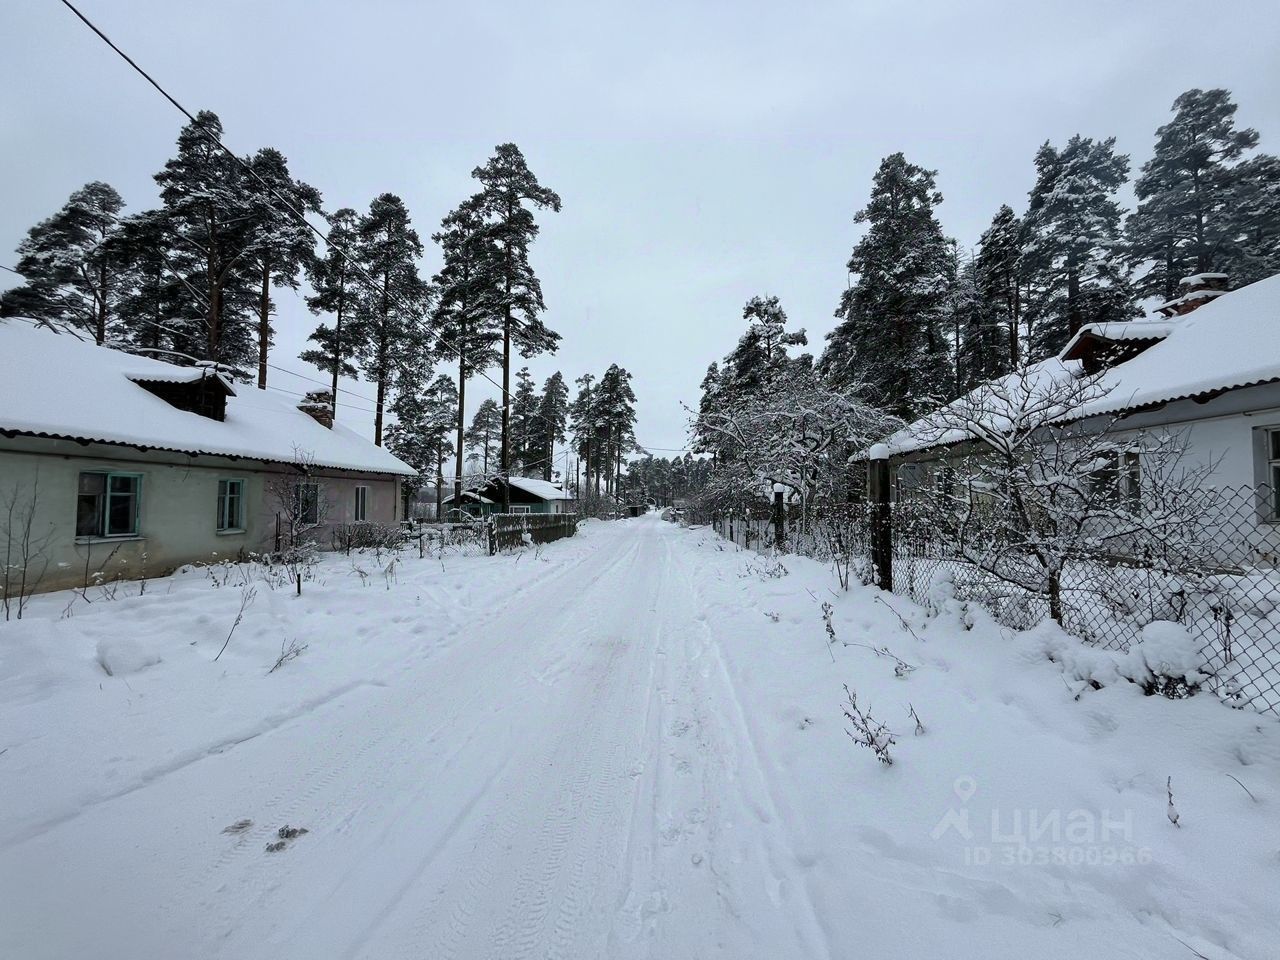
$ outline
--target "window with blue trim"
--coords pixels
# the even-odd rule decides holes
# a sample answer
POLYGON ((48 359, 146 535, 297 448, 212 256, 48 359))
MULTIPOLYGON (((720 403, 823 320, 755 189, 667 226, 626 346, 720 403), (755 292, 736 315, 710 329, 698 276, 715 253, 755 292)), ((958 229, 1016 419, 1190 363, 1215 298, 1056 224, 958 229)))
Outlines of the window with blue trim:
POLYGON ((76 521, 76 537, 91 538, 137 536, 139 528, 141 475, 106 472, 82 472, 79 476, 76 521))
POLYGON ((239 479, 218 480, 217 507, 217 531, 222 532, 244 530, 244 481, 239 479))

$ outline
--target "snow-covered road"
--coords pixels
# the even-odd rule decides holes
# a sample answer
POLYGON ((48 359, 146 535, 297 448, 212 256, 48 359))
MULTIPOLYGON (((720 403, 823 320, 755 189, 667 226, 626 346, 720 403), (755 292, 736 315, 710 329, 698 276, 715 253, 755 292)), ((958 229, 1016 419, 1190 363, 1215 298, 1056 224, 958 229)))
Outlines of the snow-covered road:
POLYGON ((692 592, 689 553, 672 548, 679 529, 647 517, 619 530, 577 561, 534 578, 467 628, 467 639, 440 656, 412 660, 387 684, 354 684, 245 740, 221 745, 50 825, 7 855, 4 894, 8 920, 45 931, 20 941, 45 945, 49 956, 94 955, 105 944, 129 944, 131 957, 458 957, 827 957, 829 953, 734 693, 692 592), (264 846, 285 823, 309 830, 276 854, 264 855, 264 846), (209 835, 205 823, 252 820, 242 832, 209 835), (39 866, 57 858, 56 874, 39 866))
POLYGON ((1049 626, 1017 635, 941 590, 929 610, 863 586, 840 592, 828 567, 803 557, 766 558, 652 517, 584 524, 575 538, 500 557, 327 555, 301 597, 258 567, 234 564, 179 573, 150 583, 37 597, 24 620, 0 625, 0 959, 229 960, 616 958, 763 960, 966 957, 1000 960, 1204 956, 1213 960, 1272 960, 1280 934, 1280 724, 1200 695, 1186 701, 1147 696, 1132 682, 1081 683, 1079 667, 1100 671, 1108 657, 1049 626), (841 708, 847 683, 895 736, 892 767, 850 742, 841 708), (310 644, 302 656, 269 670, 290 639, 310 644), (256 591, 222 658, 216 658, 243 603, 256 591), (1166 815, 1171 783, 1181 821, 1166 815), (282 826, 307 831, 281 842, 282 826))

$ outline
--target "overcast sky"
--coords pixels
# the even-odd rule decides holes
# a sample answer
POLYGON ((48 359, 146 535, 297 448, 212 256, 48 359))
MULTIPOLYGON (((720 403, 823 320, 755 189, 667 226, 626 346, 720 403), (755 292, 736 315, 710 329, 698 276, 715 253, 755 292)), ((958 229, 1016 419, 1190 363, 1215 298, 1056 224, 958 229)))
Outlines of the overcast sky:
MULTIPOLYGON (((682 402, 696 404, 701 376, 737 339, 743 301, 757 293, 778 294, 794 324, 805 326, 818 350, 847 277, 843 266, 859 232, 852 220, 881 157, 896 150, 939 173, 944 228, 971 246, 1003 201, 1023 210, 1037 145, 1079 134, 1116 137, 1139 166, 1176 95, 1190 87, 1226 86, 1236 94, 1239 122, 1260 129, 1263 149, 1280 151, 1280 4, 1271 1, 997 2, 943 0, 819 2, 468 2, 80 0, 85 13, 187 106, 219 113, 228 145, 243 155, 268 144, 285 152, 296 175, 322 190, 326 209, 366 206, 381 191, 402 195, 428 248, 424 274, 439 266, 429 237, 443 215, 477 186, 468 174, 502 141, 515 141, 542 182, 561 193, 564 212, 540 214, 542 233, 531 255, 549 306, 546 321, 565 337, 558 355, 530 363, 539 381, 558 368, 570 379, 616 362, 633 371, 639 404, 638 438, 655 449, 687 444, 682 402)), ((105 180, 122 192, 131 213, 157 202, 152 176, 171 155, 182 118, 55 0, 5 0, 0 6, 0 263, 11 267, 22 234, 88 180, 105 180)), ((315 322, 296 295, 281 293, 276 363, 315 376, 294 358, 315 322)), ((308 383, 273 371, 275 385, 300 392, 308 383)), ((339 416, 364 429, 372 415, 350 408, 339 416)))

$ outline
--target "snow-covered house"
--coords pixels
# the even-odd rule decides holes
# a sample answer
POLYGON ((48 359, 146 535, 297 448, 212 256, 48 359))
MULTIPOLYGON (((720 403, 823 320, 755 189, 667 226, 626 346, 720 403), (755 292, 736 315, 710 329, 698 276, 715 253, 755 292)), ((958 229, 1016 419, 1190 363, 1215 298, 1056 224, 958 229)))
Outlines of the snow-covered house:
MULTIPOLYGON (((1205 483, 1224 492, 1252 491, 1252 519, 1272 542, 1280 530, 1280 274, 1227 293, 1222 274, 1203 274, 1183 280, 1183 295, 1157 308, 1160 319, 1085 325, 1057 356, 1040 362, 1020 377, 1016 374, 988 384, 949 405, 1008 406, 1019 392, 1036 394, 1037 385, 1097 374, 1097 387, 1082 404, 1063 411, 1057 420, 1105 430, 1118 439, 1144 432, 1177 434, 1185 467, 1213 467, 1205 483)), ((975 439, 972 431, 956 427, 954 417, 932 413, 886 439, 899 493, 914 483, 926 482, 949 457, 975 439)), ((998 431, 1003 411, 993 409, 986 427, 998 431)), ((1125 468, 1141 471, 1137 458, 1125 468)))
POLYGON ((12 565, 18 528, 31 519, 25 566, 42 590, 78 586, 100 574, 109 579, 157 575, 186 563, 215 560, 274 548, 280 526, 304 529, 320 545, 328 545, 330 527, 362 521, 392 523, 400 520, 402 478, 415 472, 393 455, 287 394, 236 383, 211 366, 180 366, 111 349, 19 319, 0 320, 0 553, 9 544, 12 565))
MULTIPOLYGON (((574 498, 558 484, 541 479, 513 476, 509 478, 510 490, 510 512, 515 513, 564 514, 575 512, 574 498)), ((480 484, 469 487, 463 493, 460 508, 473 516, 486 516, 492 513, 500 512, 503 499, 503 481, 499 478, 491 478, 480 484)), ((443 500, 446 512, 455 508, 454 499, 452 494, 443 500)))

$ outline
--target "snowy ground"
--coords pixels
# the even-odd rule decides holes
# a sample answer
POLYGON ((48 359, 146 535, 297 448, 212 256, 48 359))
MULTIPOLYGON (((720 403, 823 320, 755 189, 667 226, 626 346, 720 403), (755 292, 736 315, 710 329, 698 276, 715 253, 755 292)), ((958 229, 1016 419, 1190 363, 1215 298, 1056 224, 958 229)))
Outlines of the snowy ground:
POLYGON ((407 555, 391 583, 371 558, 331 557, 301 598, 262 584, 220 661, 212 662, 240 607, 242 589, 198 571, 152 582, 144 595, 86 603, 66 593, 39 598, 29 618, 0 627, 0 957, 39 958, 664 958, 1275 958, 1280 937, 1280 722, 1225 708, 1207 696, 1169 702, 1124 683, 1084 692, 1043 654, 1059 640, 1045 633, 1013 635, 982 619, 966 631, 957 610, 926 611, 862 587, 837 598, 830 573, 812 561, 787 557, 783 577, 771 561, 651 517, 586 525, 579 536, 524 555, 425 561, 407 555), (898 735, 888 767, 846 737, 843 683, 898 735), (892 660, 849 642, 887 647, 917 669, 897 679, 892 660), (295 639, 308 649, 269 675, 282 644, 295 639), (839 644, 828 645, 819 606, 829 600, 839 644), (1166 778, 1171 776, 1180 827, 1166 817, 1166 778), (268 852, 284 825, 308 831, 268 852), (909 703, 926 726, 917 737, 909 703))

